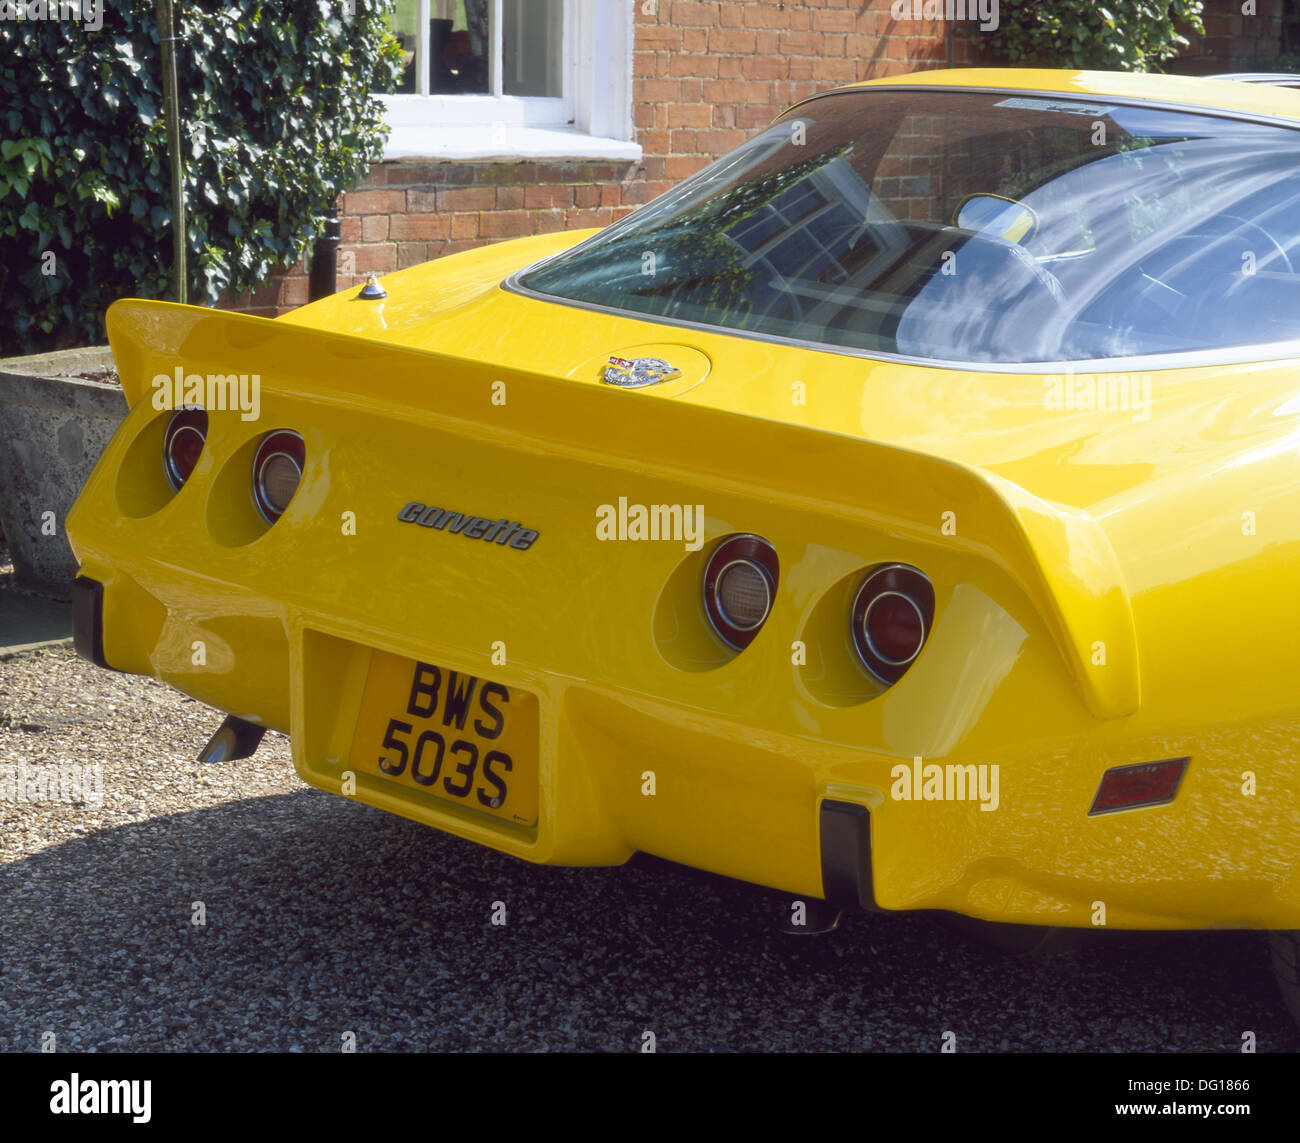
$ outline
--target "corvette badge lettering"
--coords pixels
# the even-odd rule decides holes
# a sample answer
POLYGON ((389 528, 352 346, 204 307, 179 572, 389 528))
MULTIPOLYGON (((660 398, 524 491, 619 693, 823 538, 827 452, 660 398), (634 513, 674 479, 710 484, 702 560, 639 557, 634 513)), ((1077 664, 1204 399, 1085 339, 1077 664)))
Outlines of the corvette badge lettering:
POLYGON ((496 521, 409 501, 396 515, 399 521, 458 533, 468 538, 483 540, 509 546, 518 550, 528 550, 539 537, 539 532, 503 518, 496 521))

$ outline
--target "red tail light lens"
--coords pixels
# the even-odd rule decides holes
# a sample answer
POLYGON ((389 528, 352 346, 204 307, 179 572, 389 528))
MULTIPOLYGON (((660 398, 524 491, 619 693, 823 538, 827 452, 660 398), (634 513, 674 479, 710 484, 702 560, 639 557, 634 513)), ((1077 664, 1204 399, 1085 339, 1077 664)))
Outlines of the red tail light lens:
POLYGON ((851 612, 851 629, 853 644, 862 663, 873 676, 890 686, 898 681, 920 653, 928 638, 934 615, 935 598, 932 584, 922 572, 908 564, 880 565, 870 571, 855 596, 851 612))
POLYGON ((258 448, 253 463, 253 493, 258 509, 269 524, 274 524, 285 511, 297 490, 305 467, 305 445, 300 435, 287 429, 269 433, 258 448))
POLYGON ((719 543, 708 559, 703 580, 703 593, 705 610, 713 629, 728 647, 742 651, 755 637, 771 611, 779 575, 779 563, 773 546, 758 536, 742 534, 729 537, 719 543))
POLYGON ((174 412, 165 430, 163 446, 164 471, 174 490, 179 491, 186 482, 197 464, 205 445, 208 422, 207 411, 197 408, 186 408, 174 412))

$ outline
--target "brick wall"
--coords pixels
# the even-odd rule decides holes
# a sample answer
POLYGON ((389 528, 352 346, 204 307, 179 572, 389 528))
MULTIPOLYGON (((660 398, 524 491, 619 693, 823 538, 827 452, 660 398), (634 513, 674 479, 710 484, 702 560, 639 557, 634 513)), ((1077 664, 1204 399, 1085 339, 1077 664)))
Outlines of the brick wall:
MULTIPOLYGON (((471 247, 515 236, 605 225, 666 190, 749 137, 789 105, 813 93, 848 82, 948 66, 948 28, 940 22, 894 21, 888 0, 710 0, 635 0, 634 123, 645 156, 636 164, 385 162, 374 167, 365 181, 342 197, 339 288, 359 285, 370 272, 381 274, 471 247)), ((1206 36, 1192 38, 1191 48, 1170 70, 1198 73, 1239 69, 1242 61, 1279 54, 1285 0, 1256 0, 1257 16, 1242 16, 1240 0, 1206 0, 1206 36)), ((307 302, 308 284, 304 263, 231 303, 230 307, 271 316, 307 302)), ((951 49, 957 66, 979 65, 970 26, 959 25, 951 49)))
POLYGON ((1205 36, 1188 35, 1191 45, 1169 69, 1182 74, 1209 74, 1257 69, 1251 66, 1256 60, 1275 57, 1282 51, 1283 23, 1287 0, 1255 0, 1255 15, 1243 15, 1243 0, 1206 0, 1203 15, 1205 36))
MULTIPOLYGON (((636 164, 385 162, 374 167, 365 181, 342 197, 339 288, 361 283, 369 272, 381 274, 467 248, 515 236, 605 225, 664 191, 749 137, 787 106, 815 92, 849 82, 947 65, 947 31, 939 22, 894 22, 887 0, 810 0, 801 4, 767 0, 660 0, 653 4, 635 0, 634 122, 644 158, 636 164)), ((233 308, 272 316, 307 301, 306 265, 301 264, 230 304, 233 308)))

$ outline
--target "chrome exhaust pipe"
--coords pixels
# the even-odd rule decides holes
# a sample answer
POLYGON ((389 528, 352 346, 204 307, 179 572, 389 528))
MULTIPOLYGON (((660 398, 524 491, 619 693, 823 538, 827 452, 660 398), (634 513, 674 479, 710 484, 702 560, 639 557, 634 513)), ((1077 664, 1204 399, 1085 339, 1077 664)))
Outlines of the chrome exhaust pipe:
POLYGON ((219 728, 199 754, 197 760, 201 763, 219 763, 249 757, 255 752, 265 733, 265 728, 228 714, 219 728))

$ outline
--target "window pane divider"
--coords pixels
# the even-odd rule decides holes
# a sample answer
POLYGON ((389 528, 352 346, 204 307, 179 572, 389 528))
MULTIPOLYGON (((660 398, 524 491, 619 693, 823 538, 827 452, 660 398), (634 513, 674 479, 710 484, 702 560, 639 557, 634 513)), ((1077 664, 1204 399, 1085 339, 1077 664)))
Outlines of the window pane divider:
POLYGON ((504 39, 503 0, 489 0, 489 87, 491 95, 500 98, 503 93, 503 49, 504 39))
POLYGON ((417 95, 430 95, 430 43, 431 21, 431 0, 418 0, 417 5, 415 47, 415 79, 414 90, 417 95))

